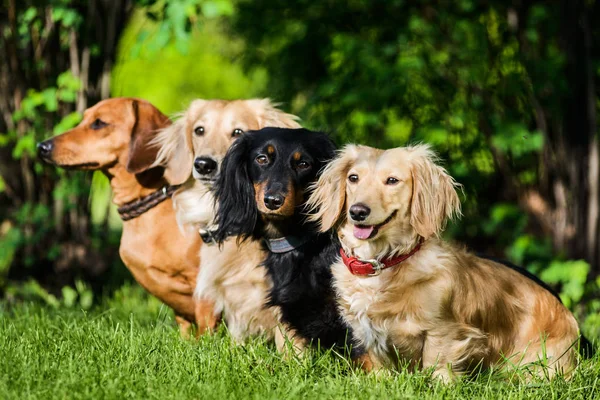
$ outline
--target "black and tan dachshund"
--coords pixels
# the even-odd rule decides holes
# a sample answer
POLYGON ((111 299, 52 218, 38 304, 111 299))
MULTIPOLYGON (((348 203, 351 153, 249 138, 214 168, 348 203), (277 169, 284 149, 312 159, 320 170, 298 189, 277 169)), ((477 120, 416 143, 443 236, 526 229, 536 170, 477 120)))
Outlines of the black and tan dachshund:
MULTIPOLYGON (((305 206, 309 186, 316 181, 319 172, 335 154, 335 144, 323 133, 300 129, 265 128, 242 135, 231 147, 222 162, 222 169, 215 186, 218 207, 217 222, 219 227, 215 237, 221 241, 232 234, 247 238, 262 239, 268 253, 264 264, 273 282, 268 306, 279 307, 286 335, 297 350, 301 350, 309 343, 325 348, 350 348, 353 359, 362 361, 362 352, 339 315, 331 282, 332 278, 330 267, 339 255, 340 244, 335 235, 328 233, 319 233, 315 225, 306 221, 305 206)), ((277 346, 282 349, 280 341, 277 346)))

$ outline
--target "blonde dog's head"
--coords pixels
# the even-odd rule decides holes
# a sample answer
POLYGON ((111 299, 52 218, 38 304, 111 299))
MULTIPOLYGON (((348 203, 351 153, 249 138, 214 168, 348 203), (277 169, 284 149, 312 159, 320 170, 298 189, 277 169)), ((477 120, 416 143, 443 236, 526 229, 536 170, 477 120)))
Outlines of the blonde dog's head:
POLYGON ((214 181, 220 162, 235 139, 244 132, 250 130, 257 130, 267 126, 297 128, 299 127, 296 116, 281 111, 267 99, 233 100, 203 100, 199 99, 192 102, 190 106, 173 125, 159 133, 154 142, 159 148, 155 165, 165 166, 165 178, 172 184, 180 184, 186 181, 191 175, 198 180, 210 182, 214 181))
POLYGON ((314 188, 309 203, 314 212, 309 218, 320 222, 323 232, 337 226, 341 238, 351 247, 357 247, 366 242, 388 244, 379 248, 410 247, 420 237, 426 238, 439 235, 443 230, 448 220, 460 214, 460 201, 456 190, 459 186, 444 168, 436 164, 437 158, 433 151, 426 145, 392 149, 385 151, 365 146, 347 145, 324 170, 314 188))

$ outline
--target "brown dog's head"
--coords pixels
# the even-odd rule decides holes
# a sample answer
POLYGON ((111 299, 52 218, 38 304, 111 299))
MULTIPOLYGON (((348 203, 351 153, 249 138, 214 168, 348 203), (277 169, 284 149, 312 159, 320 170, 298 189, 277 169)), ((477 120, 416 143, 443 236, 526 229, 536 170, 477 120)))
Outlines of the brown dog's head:
POLYGON ((164 128, 170 124, 169 119, 150 103, 146 101, 132 98, 115 98, 102 101, 85 111, 83 119, 76 127, 58 136, 38 144, 38 154, 45 161, 66 168, 94 170, 100 169, 105 170, 119 163, 125 166, 128 172, 136 174, 146 171, 151 167, 156 157, 158 149, 149 145, 151 141, 160 129, 164 128))
POLYGON ((340 153, 326 168, 314 187, 314 191, 309 200, 309 204, 316 213, 309 218, 320 222, 323 231, 339 225, 342 238, 358 246, 366 241, 390 243, 392 246, 407 245, 419 236, 425 238, 440 235, 447 221, 460 213, 460 202, 456 189, 459 186, 444 168, 436 164, 437 158, 431 149, 425 145, 393 149, 385 151, 364 146, 348 145, 340 153))
POLYGON ((209 182, 214 181, 220 163, 233 141, 244 132, 263 128, 268 126, 298 128, 297 117, 279 110, 267 99, 252 99, 248 100, 195 100, 176 122, 170 127, 162 131, 157 137, 155 142, 160 148, 155 165, 161 165, 165 167, 165 177, 172 184, 180 184, 184 182, 192 175, 196 179, 209 182))

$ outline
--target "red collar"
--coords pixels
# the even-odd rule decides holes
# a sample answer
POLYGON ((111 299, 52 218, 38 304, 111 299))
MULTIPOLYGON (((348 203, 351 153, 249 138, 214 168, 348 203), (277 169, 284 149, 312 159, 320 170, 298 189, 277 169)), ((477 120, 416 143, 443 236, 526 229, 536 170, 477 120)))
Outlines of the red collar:
POLYGON ((344 263, 353 275, 366 276, 375 276, 380 274, 382 270, 392 267, 401 263, 416 253, 421 247, 423 241, 422 237, 417 244, 409 253, 390 258, 386 258, 380 261, 375 259, 367 260, 360 260, 355 257, 350 257, 345 253, 343 249, 340 249, 341 256, 344 263))

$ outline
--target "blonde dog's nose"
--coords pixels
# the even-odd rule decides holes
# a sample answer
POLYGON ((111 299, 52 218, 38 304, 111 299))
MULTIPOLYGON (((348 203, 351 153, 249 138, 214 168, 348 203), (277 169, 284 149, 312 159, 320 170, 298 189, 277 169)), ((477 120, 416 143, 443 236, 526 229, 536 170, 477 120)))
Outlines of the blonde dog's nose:
POLYGON ((364 204, 360 203, 358 203, 351 206, 349 211, 351 219, 358 222, 364 221, 369 215, 371 211, 369 207, 364 204))

